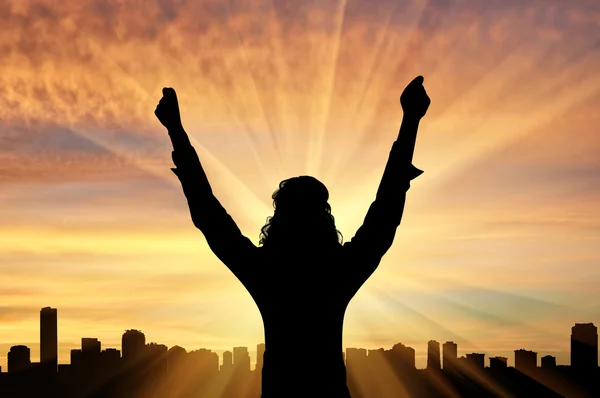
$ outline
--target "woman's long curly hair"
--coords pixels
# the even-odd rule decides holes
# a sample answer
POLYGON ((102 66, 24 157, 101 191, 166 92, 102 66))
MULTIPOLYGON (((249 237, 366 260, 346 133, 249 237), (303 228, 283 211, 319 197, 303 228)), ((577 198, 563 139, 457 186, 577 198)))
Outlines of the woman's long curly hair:
POLYGON ((329 245, 342 244, 343 238, 341 232, 336 229, 334 217, 331 213, 331 207, 327 202, 329 198, 329 194, 325 185, 315 178, 310 176, 300 176, 287 179, 281 182, 278 189, 272 195, 274 211, 274 215, 267 218, 267 222, 261 229, 259 244, 265 246, 283 246, 295 238, 300 236, 305 242, 310 234, 309 241, 318 244, 329 245))

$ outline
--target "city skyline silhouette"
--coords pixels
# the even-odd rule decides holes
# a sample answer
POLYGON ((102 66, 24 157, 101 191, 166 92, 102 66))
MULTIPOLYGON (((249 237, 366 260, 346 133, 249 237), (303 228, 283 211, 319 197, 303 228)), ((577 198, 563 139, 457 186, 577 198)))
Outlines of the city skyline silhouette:
MULTIPOLYGON (((175 345, 171 347, 147 340, 143 332, 134 328, 123 331, 121 348, 104 347, 101 341, 92 337, 81 337, 81 348, 71 350, 70 364, 53 362, 59 346, 55 343, 58 333, 56 308, 45 307, 40 310, 40 344, 45 344, 45 361, 33 362, 29 347, 19 344, 12 346, 9 353, 9 367, 0 374, 0 396, 7 394, 22 397, 35 396, 47 388, 61 393, 63 397, 93 396, 97 397, 146 396, 151 393, 163 395, 166 387, 174 397, 224 396, 249 397, 260 397, 260 365, 252 367, 248 347, 238 346, 224 352, 222 357, 206 348, 191 350, 175 345), (40 390, 31 387, 41 380, 49 384, 40 390), (181 385, 183 379, 191 384, 187 387, 181 385), (188 374, 192 368, 197 370, 192 375, 188 374)), ((514 349, 515 366, 508 366, 508 358, 498 356, 488 357, 483 352, 472 352, 459 355, 458 345, 451 341, 427 340, 427 366, 422 370, 415 366, 415 349, 398 341, 393 347, 373 349, 349 347, 344 350, 344 360, 348 369, 348 383, 353 396, 424 396, 451 396, 447 391, 476 396, 510 391, 515 396, 529 396, 534 392, 540 396, 562 396, 587 397, 600 392, 598 357, 598 328, 592 323, 575 323, 571 330, 572 364, 568 366, 557 364, 556 358, 550 355, 539 357, 537 352, 523 348, 514 349), (396 372, 395 384, 383 392, 374 386, 369 372, 383 373, 396 372), (482 377, 487 381, 474 388, 470 383, 477 383, 482 377), (465 378, 471 382, 464 385, 465 378)), ((257 348, 256 363, 261 364, 265 343, 258 343, 257 348)), ((318 361, 319 352, 313 354, 318 361)))
MULTIPOLYGON (((598 367, 598 350, 596 349, 595 353, 596 357, 589 359, 589 349, 584 346, 594 344, 598 347, 598 333, 597 328, 593 322, 581 323, 583 322, 576 322, 571 331, 571 346, 570 355, 573 355, 573 345, 575 342, 575 355, 583 356, 584 360, 577 359, 582 362, 584 367, 595 363, 598 367), (573 334, 576 329, 578 331, 573 334), (591 334, 587 331, 591 330, 591 334)), ((50 307, 45 307, 40 310, 40 346, 42 345, 41 341, 50 339, 50 344, 47 345, 49 353, 46 355, 50 358, 57 357, 56 365, 67 364, 70 362, 61 361, 58 352, 59 342, 58 335, 58 309, 50 307), (44 323, 48 322, 44 316, 50 311, 52 315, 50 322, 53 322, 50 327, 44 330, 44 323)), ((435 340, 430 340, 426 342, 427 348, 425 356, 426 360, 424 368, 433 367, 443 367, 444 352, 448 352, 450 357, 461 358, 466 358, 467 353, 464 350, 458 350, 458 344, 453 341, 447 341, 443 342, 435 340), (461 352, 465 353, 462 356, 457 353, 461 352), (449 343, 449 347, 443 346, 449 343), (433 342, 433 347, 429 347, 433 342), (437 352, 437 360, 435 353, 437 352), (437 343, 437 350, 435 347, 437 343)), ((102 341, 95 337, 81 337, 81 348, 71 350, 71 357, 74 351, 80 351, 86 346, 94 350, 102 351, 102 341)), ((135 329, 125 329, 124 335, 120 341, 124 342, 128 333, 144 336, 143 339, 145 346, 146 339, 145 335, 141 330, 135 329)), ((556 360, 554 356, 548 354, 541 357, 537 357, 537 352, 532 350, 521 347, 513 351, 522 350, 529 352, 535 352, 537 360, 535 366, 539 366, 543 365, 542 358, 552 357, 556 360)), ((248 369, 255 369, 257 363, 260 363, 259 354, 258 353, 255 361, 248 361, 248 369)), ((376 351, 381 348, 366 348, 348 347, 344 351, 348 349, 355 350, 376 351)), ((113 347, 103 348, 106 350, 117 350, 120 354, 123 350, 123 345, 119 348, 113 347)), ((223 360, 221 356, 215 352, 220 359, 219 366, 223 366, 223 360)), ((554 365, 563 366, 568 364, 558 362, 554 362, 554 365)), ((208 349, 205 347, 197 347, 191 351, 208 349)), ((21 343, 13 345, 17 347, 25 346, 21 343)), ((169 348, 176 347, 186 349, 176 344, 169 348)), ((494 358, 503 358, 500 356, 493 356, 485 359, 494 358)), ((38 363, 42 362, 42 356, 40 353, 38 363)), ((28 356, 31 363, 31 353, 29 350, 28 356)), ((6 372, 6 367, 0 367, 3 372, 6 372)), ((162 344, 155 342, 149 342, 149 344, 162 344)), ((230 349, 223 352, 233 353, 230 349)), ((263 345, 265 343, 258 343, 258 346, 263 345)), ((506 361, 507 366, 510 366, 508 361, 506 361)), ((251 354, 254 351, 246 351, 251 354)), ((477 354, 474 351, 469 354, 477 354)), ((135 346, 135 336, 133 340, 135 346)), ((420 368, 415 363, 415 367, 420 368)), ((517 365, 513 363, 513 368, 517 365)), ((0 342, 6 345, 6 342, 0 342)), ((396 343, 404 345, 400 342, 396 343)), ((259 353, 260 349, 256 351, 259 353)))

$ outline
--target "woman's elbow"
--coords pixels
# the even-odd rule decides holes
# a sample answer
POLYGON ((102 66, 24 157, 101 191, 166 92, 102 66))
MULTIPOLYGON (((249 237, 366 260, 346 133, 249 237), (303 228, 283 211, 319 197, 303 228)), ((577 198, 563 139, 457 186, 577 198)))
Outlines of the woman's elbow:
POLYGON ((195 216, 192 213, 192 217, 191 217, 193 225, 198 229, 202 231, 205 230, 206 226, 206 220, 203 219, 203 217, 195 216))

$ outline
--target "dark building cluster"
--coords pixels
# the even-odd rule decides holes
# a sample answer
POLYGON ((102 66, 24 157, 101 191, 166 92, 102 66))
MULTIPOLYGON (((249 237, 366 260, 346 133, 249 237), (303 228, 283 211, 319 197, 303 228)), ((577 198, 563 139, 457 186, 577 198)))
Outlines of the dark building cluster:
MULTIPOLYGON (((126 330, 122 336, 122 351, 114 348, 104 348, 98 338, 82 338, 80 349, 71 350, 70 364, 58 364, 57 309, 46 307, 40 311, 40 362, 32 362, 29 348, 22 345, 13 345, 8 353, 8 372, 0 373, 0 397, 65 397, 145 398, 158 397, 187 398, 206 397, 259 398, 263 357, 266 345, 258 344, 255 369, 251 369, 251 358, 247 347, 237 347, 223 353, 221 362, 218 354, 207 349, 188 351, 178 346, 169 348, 165 345, 146 342, 145 334, 138 330, 126 330)), ((441 344, 433 339, 427 343, 427 364, 425 369, 417 369, 415 365, 415 350, 399 342, 390 349, 347 348, 344 356, 347 369, 347 382, 353 398, 382 397, 482 397, 490 396, 545 397, 600 397, 598 362, 598 328, 591 323, 573 325, 571 336, 571 366, 557 365, 555 357, 548 355, 541 358, 541 366, 538 366, 538 353, 520 348, 514 352, 514 367, 509 367, 507 357, 490 357, 488 367, 484 353, 470 353, 458 358, 458 345, 451 341, 441 344)), ((310 379, 311 370, 307 369, 302 378, 310 379)))

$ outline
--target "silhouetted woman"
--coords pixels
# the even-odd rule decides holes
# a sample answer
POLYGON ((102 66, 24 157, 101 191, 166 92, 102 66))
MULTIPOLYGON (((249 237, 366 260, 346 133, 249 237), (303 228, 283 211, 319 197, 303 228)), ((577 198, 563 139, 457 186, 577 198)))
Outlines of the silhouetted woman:
POLYGON ((262 229, 259 248, 246 238, 215 196, 197 155, 182 126, 176 94, 172 88, 166 88, 154 114, 168 130, 174 148, 172 155, 176 168, 172 169, 181 182, 190 210, 193 223, 204 235, 210 248, 244 285, 257 304, 263 319, 266 346, 262 372, 262 398, 315 397, 341 398, 350 396, 346 383, 346 370, 343 359, 342 334, 345 311, 351 299, 378 266, 383 256, 391 246, 402 216, 409 182, 423 172, 411 165, 419 121, 427 111, 430 101, 423 86, 423 79, 420 75, 406 87, 400 98, 404 115, 398 138, 392 147, 376 196, 367 213, 363 224, 349 242, 341 244, 341 234, 337 231, 328 201, 328 189, 315 178, 308 176, 294 177, 281 182, 277 191, 273 194, 274 214, 262 229))

